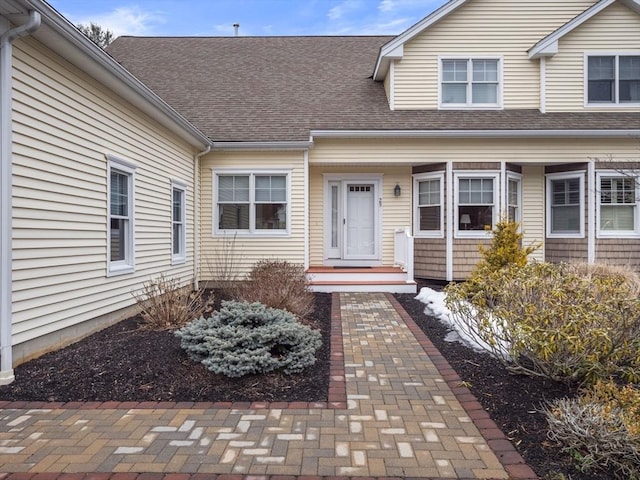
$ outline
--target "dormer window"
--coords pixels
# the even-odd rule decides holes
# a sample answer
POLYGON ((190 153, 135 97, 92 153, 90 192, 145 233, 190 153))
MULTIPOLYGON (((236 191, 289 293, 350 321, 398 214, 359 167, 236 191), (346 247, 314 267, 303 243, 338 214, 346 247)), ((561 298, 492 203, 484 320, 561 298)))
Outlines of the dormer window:
POLYGON ((501 108, 501 83, 502 73, 500 60, 495 58, 442 58, 440 68, 440 104, 441 108, 501 108))
POLYGON ((590 105, 640 104, 640 55, 592 55, 587 57, 587 102, 590 105))

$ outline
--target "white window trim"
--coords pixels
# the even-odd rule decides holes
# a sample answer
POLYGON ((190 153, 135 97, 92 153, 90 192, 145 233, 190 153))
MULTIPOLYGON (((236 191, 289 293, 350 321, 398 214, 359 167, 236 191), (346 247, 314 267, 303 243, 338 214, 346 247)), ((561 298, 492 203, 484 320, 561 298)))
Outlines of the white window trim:
POLYGON ((170 245, 172 258, 170 264, 175 265, 186 263, 186 237, 187 239, 186 231, 187 227, 186 214, 186 204, 187 184, 179 180, 172 180, 171 185, 171 238, 170 245), (182 191, 182 200, 181 205, 182 217, 182 229, 180 241, 180 252, 177 254, 173 253, 173 243, 174 239, 173 230, 174 221, 173 214, 173 196, 174 190, 182 191))
MULTIPOLYGON (((619 88, 616 88, 616 98, 614 102, 605 102, 589 103, 588 96, 588 58, 592 56, 607 56, 611 57, 630 56, 640 56, 640 50, 634 50, 630 51, 589 51, 584 53, 583 60, 583 92, 584 106, 590 109, 623 108, 635 108, 640 107, 640 102, 632 102, 619 103, 619 88)), ((619 62, 616 61, 615 81, 619 83, 619 62)))
POLYGON ((465 238, 489 238, 498 221, 500 206, 499 200, 500 196, 500 173, 495 171, 462 171, 454 172, 454 209, 453 214, 454 234, 454 238, 458 239, 465 238), (489 178, 493 179, 493 201, 492 224, 490 230, 459 230, 459 223, 458 219, 459 211, 459 180, 461 179, 472 178, 489 178))
POLYGON ((247 237, 251 238, 266 237, 290 237, 291 233, 291 200, 292 196, 291 187, 291 169, 228 169, 212 168, 212 182, 213 186, 212 193, 213 208, 212 209, 212 236, 222 236, 233 234, 239 237, 247 237), (253 207, 255 206, 255 176, 262 175, 282 175, 286 177, 287 228, 283 230, 259 230, 255 229, 255 211, 253 207), (250 207, 249 212, 250 218, 248 230, 227 230, 218 228, 218 181, 219 175, 249 175, 250 179, 249 200, 250 207))
POLYGON ((575 171, 550 174, 546 174, 545 186, 546 188, 546 234, 547 238, 585 238, 585 170, 577 170, 575 171), (567 180, 565 179, 578 178, 579 180, 580 196, 579 214, 580 220, 580 228, 579 232, 573 233, 553 233, 552 230, 551 212, 552 208, 552 193, 551 182, 554 180, 567 180))
POLYGON ((506 175, 507 182, 506 183, 506 189, 504 193, 505 203, 507 211, 505 212, 505 216, 508 220, 508 209, 510 205, 509 200, 509 181, 516 181, 518 185, 517 189, 518 191, 518 199, 517 212, 515 220, 520 226, 521 229, 522 225, 522 211, 523 205, 522 190, 522 175, 517 173, 508 171, 506 175))
POLYGON ((596 173, 596 224, 597 238, 631 238, 635 239, 640 237, 640 189, 638 183, 640 179, 630 171, 600 170, 596 173), (635 214, 634 217, 635 230, 631 231, 627 230, 602 230, 600 226, 601 202, 601 178, 622 178, 626 176, 633 177, 635 176, 636 194, 635 214))
POLYGON ((413 189, 414 205, 413 212, 414 218, 413 222, 414 226, 414 236, 421 238, 444 238, 444 221, 445 191, 444 172, 430 172, 428 173, 417 174, 413 176, 413 189), (440 225, 439 230, 429 231, 424 231, 420 230, 419 199, 419 181, 440 180, 440 225))
POLYGON ((444 110, 499 110, 503 109, 503 103, 504 93, 503 56, 489 55, 472 55, 438 55, 438 108, 444 110), (470 80, 467 81, 467 103, 463 104, 444 104, 442 100, 443 67, 442 66, 444 60, 497 60, 498 73, 497 100, 497 104, 475 104, 471 103, 471 85, 474 83, 470 80))
POLYGON ((107 277, 131 273, 135 272, 135 171, 137 167, 134 163, 128 161, 111 155, 107 155, 108 168, 107 169, 107 277), (111 174, 112 170, 116 170, 124 174, 128 175, 129 188, 130 194, 128 207, 129 229, 125 245, 125 259, 120 261, 111 261, 111 174))

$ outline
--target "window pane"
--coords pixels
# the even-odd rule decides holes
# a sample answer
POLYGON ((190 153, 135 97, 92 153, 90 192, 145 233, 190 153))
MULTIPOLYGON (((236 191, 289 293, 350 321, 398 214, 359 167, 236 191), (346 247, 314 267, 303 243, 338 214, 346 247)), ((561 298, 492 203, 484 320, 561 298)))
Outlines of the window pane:
POLYGON ((458 229, 462 231, 471 230, 479 231, 490 230, 493 224, 493 207, 489 206, 459 206, 458 225, 458 229))
POLYGON ((467 101, 466 96, 466 92, 467 88, 466 84, 442 84, 442 102, 445 104, 465 104, 467 101))
POLYGON ((601 230, 608 230, 635 231, 635 206, 630 205, 606 206, 602 205, 600 211, 600 226, 601 230))
POLYGON ((619 70, 620 80, 640 80, 640 56, 621 56, 619 59, 619 70))
POLYGON ((454 81, 457 82, 467 82, 467 60, 443 60, 442 64, 443 66, 443 81, 448 82, 454 81))
POLYGON ((580 182, 579 178, 571 178, 573 179, 553 180, 552 183, 552 205, 580 205, 580 182))
POLYGON ((517 205, 519 204, 518 193, 518 182, 514 180, 509 180, 508 183, 508 204, 511 205, 517 205))
POLYGON ((112 170, 111 174, 110 210, 111 215, 118 216, 128 216, 128 181, 129 177, 126 175, 112 170))
POLYGON ((249 230, 249 204, 221 204, 219 207, 219 229, 244 230, 249 230))
POLYGON ((245 201, 249 201, 249 176, 230 176, 219 176, 218 185, 219 190, 218 195, 218 200, 222 202, 245 201))
POLYGON ((551 206, 551 213, 552 233, 580 233, 580 207, 579 206, 551 206))
POLYGON ((419 205, 439 205, 440 201, 440 180, 428 180, 426 181, 421 181, 418 183, 419 195, 418 193, 419 198, 418 201, 419 205))
POLYGON ((473 60, 473 82, 498 82, 498 75, 497 60, 473 60))
POLYGON ((256 204, 256 229, 279 230, 286 229, 286 204, 256 204))
POLYGON ((286 201, 286 176, 256 176, 256 181, 255 200, 259 202, 281 202, 286 201))
POLYGON ((472 102, 475 104, 496 104, 498 101, 497 97, 497 93, 498 85, 496 84, 486 83, 488 84, 472 84, 472 102))
POLYGON ((173 222, 182 222, 182 199, 183 191, 175 189, 173 191, 173 222))
POLYGON ((178 255, 182 253, 182 230, 183 226, 180 224, 174 223, 173 228, 173 246, 172 250, 174 255, 178 255))
POLYGON ((611 56, 593 56, 588 58, 588 102, 615 102, 615 57, 611 56))
POLYGON ((124 219, 119 219, 111 218, 110 223, 110 260, 112 262, 125 260, 126 256, 125 252, 128 221, 124 219))
POLYGON ((419 221, 420 225, 419 229, 422 231, 440 231, 440 213, 441 211, 440 206, 431 206, 427 207, 419 207, 419 221))

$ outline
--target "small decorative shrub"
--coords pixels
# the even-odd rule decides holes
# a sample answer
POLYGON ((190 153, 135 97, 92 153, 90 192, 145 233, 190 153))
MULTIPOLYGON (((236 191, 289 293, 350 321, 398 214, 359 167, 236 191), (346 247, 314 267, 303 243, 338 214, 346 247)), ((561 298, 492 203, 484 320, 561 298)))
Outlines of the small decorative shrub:
POLYGON ((481 260, 475 268, 480 271, 495 271, 508 266, 524 266, 528 261, 528 256, 540 247, 539 245, 525 246, 522 245, 523 237, 523 233, 519 231, 519 223, 505 220, 500 220, 494 229, 490 247, 486 248, 480 244, 478 248, 482 256, 481 260))
POLYGON ((556 400, 543 409, 549 426, 549 438, 557 443, 576 460, 579 468, 585 472, 593 470, 613 470, 620 479, 640 479, 640 391, 630 385, 620 387, 610 381, 597 383, 577 398, 556 400))
POLYGON ((231 377, 238 377, 250 374, 264 373, 280 369, 287 374, 300 372, 306 367, 314 364, 316 360, 315 354, 322 342, 320 333, 298 322, 292 313, 282 310, 267 307, 259 303, 229 301, 222 303, 222 308, 210 318, 196 320, 175 332, 181 339, 181 345, 193 360, 200 362, 213 372, 231 377))
POLYGON ((447 305, 454 317, 492 348, 492 353, 513 373, 542 376, 567 383, 592 383, 600 379, 620 375, 634 382, 640 377, 640 300, 630 289, 627 282, 619 276, 581 277, 565 264, 529 263, 523 266, 511 265, 490 273, 470 286, 465 283, 447 286, 447 305))
POLYGON ((212 312, 214 300, 212 296, 205 299, 202 290, 193 291, 188 287, 180 287, 177 278, 167 278, 162 274, 160 276, 144 283, 141 291, 133 294, 140 308, 142 318, 147 328, 155 330, 169 330, 178 328, 190 321, 212 312))
POLYGON ((272 308, 287 310, 303 321, 307 319, 313 311, 315 302, 314 294, 308 289, 308 282, 302 265, 295 264, 281 260, 261 260, 254 266, 245 279, 237 288, 234 293, 234 300, 252 303, 258 302, 272 308))

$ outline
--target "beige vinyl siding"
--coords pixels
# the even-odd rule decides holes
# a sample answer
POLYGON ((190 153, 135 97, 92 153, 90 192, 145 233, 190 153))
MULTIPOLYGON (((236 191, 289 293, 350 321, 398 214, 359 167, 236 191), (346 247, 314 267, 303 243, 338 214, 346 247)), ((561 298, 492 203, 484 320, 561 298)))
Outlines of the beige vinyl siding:
MULTIPOLYGON (((140 288, 145 280, 164 272, 186 284, 193 276, 193 187, 189 186, 186 193, 187 262, 171 267, 171 179, 177 179, 191 185, 193 176, 193 149, 157 123, 134 109, 125 101, 33 39, 16 41, 14 52, 14 122, 13 149, 14 153, 13 292, 13 341, 15 345, 70 328, 135 304, 131 292, 140 288), (107 153, 137 164, 135 175, 135 273, 107 278, 107 153)), ((23 348, 19 356, 28 357, 31 353, 23 348)), ((46 343, 40 340, 38 348, 46 349, 46 343)))
POLYGON ((530 258, 539 261, 544 261, 544 240, 546 235, 545 230, 545 183, 544 166, 529 165, 522 168, 522 217, 521 222, 523 237, 523 245, 528 246, 539 245, 538 249, 530 255, 530 258))
POLYGON ((200 222, 202 244, 200 271, 202 280, 215 280, 220 267, 215 265, 226 262, 225 258, 233 258, 232 262, 237 266, 237 274, 242 276, 257 262, 264 259, 279 259, 298 264, 304 264, 304 209, 305 197, 304 174, 304 151, 245 151, 239 152, 221 151, 209 154, 201 160, 201 209, 200 222), (237 169, 247 173, 253 170, 281 170, 290 172, 291 191, 289 196, 291 203, 289 223, 290 235, 284 236, 230 234, 222 235, 213 233, 213 219, 216 195, 213 189, 214 184, 212 175, 214 169, 237 169))
MULTIPOLYGON (((397 228, 411 227, 412 221, 411 213, 412 193, 411 166, 364 166, 355 164, 351 166, 336 166, 312 165, 310 169, 310 207, 309 211, 310 223, 310 265, 324 265, 324 206, 327 201, 324 197, 324 174, 348 175, 353 174, 377 174, 382 176, 382 197, 381 201, 382 215, 381 237, 382 243, 382 264, 387 265, 392 265, 394 252, 394 233, 397 228), (394 197, 393 190, 396 184, 400 186, 402 192, 400 197, 394 197)), ((314 148, 313 154, 317 153, 314 148)))
POLYGON ((485 0, 481 1, 470 1, 439 22, 433 25, 420 35, 404 45, 404 57, 396 62, 394 83, 395 87, 395 109, 438 109, 438 56, 494 56, 503 58, 504 86, 504 100, 503 105, 505 109, 525 108, 539 108, 539 62, 528 58, 527 51, 540 40, 592 5, 594 0, 571 0, 567 1, 547 0, 485 0))
MULTIPOLYGON (((630 50, 637 54, 640 50, 640 15, 619 2, 613 4, 559 40, 559 52, 547 60, 547 111, 568 111, 585 110, 585 53, 600 52, 623 53, 630 50)), ((640 107, 609 107, 605 106, 586 107, 586 110, 640 111, 640 107)))

